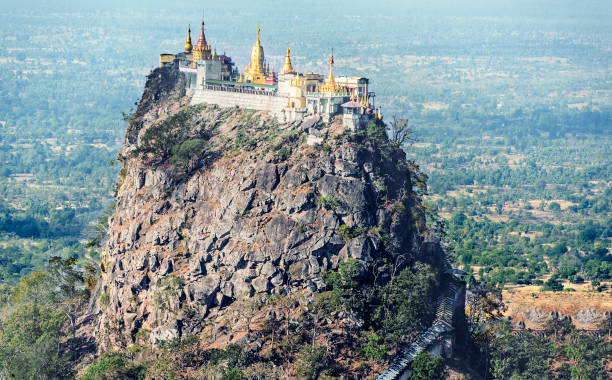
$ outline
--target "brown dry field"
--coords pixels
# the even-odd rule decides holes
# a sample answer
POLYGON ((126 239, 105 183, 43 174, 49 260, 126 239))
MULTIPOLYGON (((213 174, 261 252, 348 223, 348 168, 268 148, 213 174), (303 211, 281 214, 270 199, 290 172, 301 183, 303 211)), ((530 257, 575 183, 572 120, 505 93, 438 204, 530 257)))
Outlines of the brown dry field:
MULTIPOLYGON (((520 314, 525 311, 537 308, 545 312, 550 312, 555 311, 567 315, 572 316, 581 310, 589 309, 593 309, 601 312, 612 311, 612 293, 606 291, 601 293, 592 291, 590 283, 578 284, 571 284, 568 282, 564 282, 564 288, 572 288, 576 290, 575 292, 563 292, 541 291, 541 285, 507 285, 504 289, 502 293, 503 300, 506 307, 505 315, 512 317, 513 320, 524 321, 524 317, 520 314)), ((607 283, 609 287, 612 283, 607 283)))

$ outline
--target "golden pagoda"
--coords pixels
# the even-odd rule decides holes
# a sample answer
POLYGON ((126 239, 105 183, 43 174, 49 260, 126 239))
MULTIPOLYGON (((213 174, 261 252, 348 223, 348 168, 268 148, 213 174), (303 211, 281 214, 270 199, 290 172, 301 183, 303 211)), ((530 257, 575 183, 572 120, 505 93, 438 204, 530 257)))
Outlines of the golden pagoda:
POLYGON ((257 39, 256 43, 253 47, 250 61, 246 68, 245 73, 244 80, 253 83, 257 83, 262 84, 266 82, 267 73, 265 67, 265 59, 263 46, 261 45, 260 38, 260 27, 257 30, 257 39))
POLYGON ((327 80, 323 83, 320 84, 319 87, 318 91, 323 92, 331 93, 335 93, 338 90, 339 86, 335 80, 333 72, 333 68, 334 60, 333 49, 332 52, 331 57, 329 62, 330 64, 330 68, 327 80))
POLYGON ((332 52, 330 60, 330 69, 326 83, 329 85, 336 84, 335 79, 333 73, 333 66, 334 62, 333 49, 332 52))
POLYGON ((193 48, 191 41, 191 37, 190 32, 191 34, 190 25, 188 29, 188 34, 185 46, 184 48, 186 53, 191 53, 193 48))
POLYGON ((286 58, 285 63, 280 72, 280 74, 292 73, 296 73, 295 72, 292 66, 290 56, 290 49, 291 48, 287 47, 286 58))
POLYGON ((211 46, 207 44, 204 31, 204 22, 202 19, 200 35, 198 40, 193 50, 193 67, 198 60, 203 60, 210 59, 211 55, 211 46))

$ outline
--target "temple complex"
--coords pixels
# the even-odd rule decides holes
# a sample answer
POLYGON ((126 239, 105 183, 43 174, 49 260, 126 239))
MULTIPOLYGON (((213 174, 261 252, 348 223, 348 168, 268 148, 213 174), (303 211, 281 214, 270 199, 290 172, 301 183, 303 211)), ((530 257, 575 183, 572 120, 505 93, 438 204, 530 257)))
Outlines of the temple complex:
POLYGON ((329 62, 329 71, 327 77, 314 73, 305 74, 297 72, 294 68, 291 60, 290 49, 286 49, 285 63, 277 74, 265 57, 260 35, 261 29, 257 28, 257 39, 251 51, 251 56, 244 72, 240 72, 230 57, 223 54, 219 56, 206 39, 203 20, 197 43, 192 45, 190 27, 183 51, 176 54, 160 54, 160 66, 174 64, 185 76, 187 91, 192 104, 208 103, 226 107, 236 106, 251 109, 268 111, 278 117, 280 122, 290 122, 312 116, 318 116, 325 122, 331 122, 336 116, 340 116, 344 125, 352 130, 364 128, 372 118, 382 118, 380 110, 374 107, 374 93, 368 90, 369 78, 354 76, 334 76, 334 54, 332 50, 329 62))

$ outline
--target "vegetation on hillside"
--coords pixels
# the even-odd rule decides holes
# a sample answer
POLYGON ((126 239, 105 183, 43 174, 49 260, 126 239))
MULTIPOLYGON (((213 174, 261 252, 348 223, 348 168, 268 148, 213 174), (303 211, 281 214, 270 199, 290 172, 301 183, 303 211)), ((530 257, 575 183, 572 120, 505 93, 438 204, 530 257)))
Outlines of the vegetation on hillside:
POLYGON ((3 289, 5 301, 0 312, 2 322, 0 326, 0 374, 6 378, 27 379, 46 379, 69 378, 75 374, 72 362, 79 354, 79 349, 83 349, 85 343, 75 337, 76 319, 87 301, 97 277, 97 270, 90 264, 83 269, 79 268, 75 259, 63 259, 59 257, 53 257, 49 261, 44 270, 34 272, 22 278, 15 288, 3 289))
MULTIPOLYGON (((471 280, 477 278, 493 283, 541 284, 545 289, 560 290, 565 279, 573 283, 590 282, 594 291, 606 291, 610 278, 611 173, 610 156, 610 82, 605 68, 610 60, 608 10, 603 1, 591 6, 596 15, 580 2, 579 17, 567 17, 568 10, 547 0, 520 9, 520 17, 504 8, 504 17, 481 17, 491 10, 478 8, 478 16, 455 15, 447 9, 406 20, 395 5, 381 4, 380 11, 343 19, 308 19, 308 31, 324 31, 345 58, 337 62, 336 72, 361 71, 370 77, 386 114, 397 112, 410 118, 420 142, 407 150, 429 175, 429 203, 447 219, 448 243, 471 280), (346 34, 347 28, 368 29, 369 33, 346 34), (409 33, 389 33, 395 28, 409 33)), ((166 12, 142 8, 135 12, 85 10, 51 13, 42 6, 31 9, 13 9, 2 13, 0 49, 0 251, 0 303, 4 305, 2 362, 14 365, 32 360, 24 370, 51 378, 64 368, 64 351, 40 345, 43 334, 53 344, 68 332, 69 319, 46 301, 38 303, 13 298, 15 284, 32 281, 52 257, 95 257, 96 253, 83 245, 99 215, 111 204, 118 166, 112 166, 126 129, 119 116, 142 91, 143 79, 161 49, 174 52, 182 47, 183 35, 167 17, 186 18, 183 9, 166 12), (16 326, 25 326, 23 336, 16 326), (11 356, 20 351, 24 358, 11 356), (134 50, 133 40, 141 41, 134 50)), ((609 355, 605 340, 579 336, 574 331, 553 342, 525 334, 519 337, 499 335, 510 352, 491 342, 491 364, 500 378, 552 377, 543 364, 573 363, 579 369, 553 372, 571 378, 597 378, 600 353, 609 355), (573 344, 585 350, 569 355, 573 344)), ((222 30, 225 43, 243 48, 244 14, 228 7, 210 18, 210 30, 222 30)), ((184 162, 206 149, 204 138, 169 149, 174 163, 184 162)), ((296 42, 295 49, 313 57, 327 55, 327 44, 312 44, 310 38, 296 42)), ((122 375, 133 370, 130 358, 111 357, 97 368, 128 366, 122 375)), ((380 337, 368 335, 366 357, 380 357, 380 337)), ((329 6, 344 12, 340 3, 310 4, 313 14, 329 14, 329 6)), ((322 60, 300 61, 301 72, 326 70, 322 60)), ((301 354, 300 363, 310 363, 320 357, 320 350, 310 349, 301 354)), ((246 132, 233 148, 248 149, 249 137, 246 132)), ((267 23, 271 32, 287 29, 283 23, 267 23)), ((177 357, 160 355, 160 364, 173 363, 177 357)), ((281 8, 268 17, 288 19, 281 8)), ((337 207, 332 198, 319 200, 327 207, 337 207)), ((244 4, 245 11, 256 11, 257 4, 244 4)), ((279 145, 279 158, 290 153, 279 145)))

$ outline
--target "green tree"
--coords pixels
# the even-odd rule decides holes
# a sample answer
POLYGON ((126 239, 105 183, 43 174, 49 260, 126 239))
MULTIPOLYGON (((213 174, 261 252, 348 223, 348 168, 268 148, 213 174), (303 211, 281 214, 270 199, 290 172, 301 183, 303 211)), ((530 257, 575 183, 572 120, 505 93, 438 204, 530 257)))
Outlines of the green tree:
POLYGON ((134 380, 144 378, 144 372, 142 367, 130 364, 124 354, 117 352, 107 352, 102 355, 92 362, 87 369, 87 370, 80 380, 106 380, 117 379, 134 380))
POLYGON ((44 271, 38 271, 24 277, 16 287, 4 322, 0 324, 0 368, 19 378, 53 379, 70 377, 72 373, 69 364, 69 348, 66 342, 66 327, 70 325, 71 331, 75 331, 75 322, 78 311, 87 298, 88 293, 81 270, 76 265, 76 258, 63 259, 59 257, 51 257, 44 271))
POLYGON ((444 366, 444 359, 438 356, 432 357, 427 351, 423 351, 414 357, 411 366, 413 372, 410 379, 417 380, 444 380, 446 377, 446 372, 444 366))
POLYGON ((408 334, 413 334, 426 328, 433 317, 434 310, 430 307, 434 303, 435 293, 439 283, 435 270, 428 264, 417 262, 413 266, 404 268, 390 280, 388 284, 382 289, 383 303, 381 312, 382 318, 381 323, 386 332, 386 339, 397 344, 408 334))
POLYGON ((19 306, 9 313, 7 320, 0 325, 0 369, 5 371, 10 377, 22 379, 62 379, 72 377, 72 371, 69 365, 69 358, 62 348, 61 343, 63 336, 62 329, 66 322, 65 314, 54 307, 30 302, 19 306))
POLYGON ((364 356, 369 359, 378 359, 378 360, 382 359, 386 356, 387 352, 387 348, 384 344, 384 338, 380 336, 373 332, 370 332, 367 336, 367 343, 363 349, 364 356))
POLYGON ((517 375, 526 377, 530 379, 553 379, 549 366, 554 348, 552 344, 547 338, 526 334, 522 336, 512 336, 507 328, 499 332, 497 337, 494 338, 491 343, 491 354, 490 369, 494 379, 505 380, 517 375))
POLYGON ((298 360, 297 371, 299 378, 308 380, 317 378, 318 373, 325 367, 324 356, 327 348, 320 346, 312 346, 308 345, 301 350, 298 356, 298 360))
POLYGON ((563 284, 559 281, 555 275, 552 275, 548 280, 544 282, 544 284, 542 288, 542 291, 562 291, 564 287, 563 288, 563 284))

